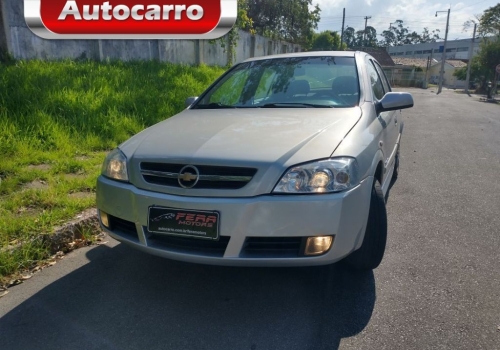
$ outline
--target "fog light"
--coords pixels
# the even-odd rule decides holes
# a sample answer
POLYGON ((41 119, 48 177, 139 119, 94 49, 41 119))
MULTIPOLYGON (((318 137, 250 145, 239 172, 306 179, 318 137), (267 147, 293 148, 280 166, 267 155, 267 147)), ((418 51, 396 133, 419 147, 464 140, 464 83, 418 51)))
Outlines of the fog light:
POLYGON ((319 236, 317 237, 309 237, 307 240, 304 253, 306 255, 319 255, 327 252, 330 248, 333 242, 333 237, 331 236, 319 236))
POLYGON ((100 215, 100 219, 103 225, 104 226, 108 228, 110 227, 109 222, 108 214, 102 211, 99 211, 100 215))

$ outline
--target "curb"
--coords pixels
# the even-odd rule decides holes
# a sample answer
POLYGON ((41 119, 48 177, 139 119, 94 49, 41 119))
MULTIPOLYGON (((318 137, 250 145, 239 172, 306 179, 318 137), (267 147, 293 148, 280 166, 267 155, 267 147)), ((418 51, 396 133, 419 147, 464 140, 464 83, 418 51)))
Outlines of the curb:
MULTIPOLYGON (((0 280, 0 298, 8 293, 8 288, 21 283, 25 280, 31 278, 35 273, 48 266, 53 266, 59 260, 63 258, 65 254, 75 250, 84 246, 93 245, 85 237, 84 233, 92 233, 92 236, 97 237, 97 241, 102 241, 104 234, 101 230, 96 208, 92 208, 80 213, 70 221, 60 226, 56 227, 52 234, 48 235, 44 235, 39 239, 49 247, 50 255, 42 264, 30 269, 24 271, 20 271, 11 276, 7 277, 11 281, 4 285, 0 280)), ((17 246, 10 246, 6 249, 16 249, 17 246)), ((105 242, 96 244, 104 244, 105 242)))
POLYGON ((55 227, 55 232, 51 235, 44 236, 44 242, 49 245, 51 254, 54 254, 61 251, 66 252, 71 249, 71 244, 76 241, 84 238, 84 232, 97 232, 101 231, 96 208, 91 208, 79 214, 72 220, 59 227, 55 227))

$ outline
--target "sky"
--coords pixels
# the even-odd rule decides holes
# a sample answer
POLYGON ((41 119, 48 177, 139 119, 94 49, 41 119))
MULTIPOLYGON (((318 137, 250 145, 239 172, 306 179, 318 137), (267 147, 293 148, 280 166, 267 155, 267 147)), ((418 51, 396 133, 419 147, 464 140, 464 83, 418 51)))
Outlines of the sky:
POLYGON ((425 26, 431 31, 435 29, 440 29, 440 35, 444 40, 447 14, 446 12, 451 7, 448 40, 472 38, 472 28, 464 33, 463 28, 463 23, 468 20, 475 19, 474 15, 483 13, 487 8, 497 5, 499 0, 468 0, 445 2, 440 2, 425 0, 313 0, 314 4, 319 4, 321 11, 321 20, 318 27, 318 31, 331 30, 341 32, 342 24, 342 10, 346 9, 345 27, 350 26, 358 30, 364 29, 365 21, 364 17, 369 15, 368 24, 376 28, 378 35, 389 28, 390 23, 400 19, 404 21, 405 26, 409 27, 410 32, 415 31, 420 34, 425 26), (436 11, 446 11, 438 13, 438 17, 435 17, 436 11))

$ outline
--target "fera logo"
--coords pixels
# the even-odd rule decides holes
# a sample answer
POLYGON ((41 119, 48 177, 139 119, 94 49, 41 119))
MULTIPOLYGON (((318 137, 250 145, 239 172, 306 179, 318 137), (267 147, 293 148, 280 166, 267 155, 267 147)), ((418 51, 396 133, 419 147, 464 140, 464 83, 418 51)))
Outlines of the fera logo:
POLYGON ((237 0, 87 0, 24 0, 25 19, 28 26, 36 35, 48 39, 215 39, 223 36, 229 32, 235 23, 237 15, 237 0))
POLYGON ((179 225, 191 226, 200 227, 205 227, 212 228, 217 222, 217 216, 186 213, 178 213, 175 220, 177 220, 179 225))

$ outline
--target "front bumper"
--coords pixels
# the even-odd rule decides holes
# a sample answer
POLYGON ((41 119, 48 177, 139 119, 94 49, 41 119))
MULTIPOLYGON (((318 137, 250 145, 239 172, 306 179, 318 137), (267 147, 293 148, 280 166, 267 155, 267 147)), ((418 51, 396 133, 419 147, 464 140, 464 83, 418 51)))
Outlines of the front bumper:
POLYGON ((367 222, 373 177, 366 178, 356 188, 344 193, 317 195, 266 195, 248 198, 211 198, 178 196, 141 190, 132 185, 113 181, 100 176, 97 183, 97 209, 118 218, 129 222, 133 234, 118 230, 109 230, 101 224, 102 228, 115 239, 146 252, 167 258, 189 262, 219 265, 242 266, 306 266, 330 264, 342 259, 360 246, 362 242, 367 222), (183 209, 220 211, 220 235, 225 239, 217 247, 220 253, 213 255, 213 250, 193 249, 166 244, 159 245, 157 238, 171 238, 152 235, 147 231, 148 209, 152 205, 183 209), (317 236, 330 235, 334 236, 334 243, 328 252, 321 256, 309 257, 296 256, 292 257, 275 256, 271 253, 256 257, 249 257, 245 252, 246 243, 255 237, 287 238, 317 236))

